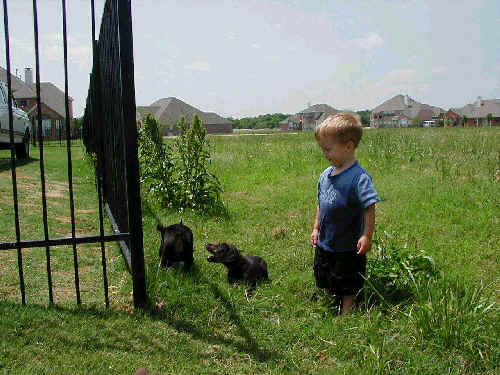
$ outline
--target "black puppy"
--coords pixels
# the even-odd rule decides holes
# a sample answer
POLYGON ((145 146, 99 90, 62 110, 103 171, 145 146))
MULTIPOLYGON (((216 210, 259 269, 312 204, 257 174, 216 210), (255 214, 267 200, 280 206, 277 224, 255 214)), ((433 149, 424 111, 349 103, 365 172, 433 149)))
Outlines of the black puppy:
POLYGON ((228 282, 233 283, 240 280, 247 281, 251 284, 253 289, 256 285, 257 281, 264 280, 268 280, 267 264, 263 259, 257 256, 250 256, 240 255, 238 249, 233 245, 225 243, 212 244, 208 243, 205 248, 214 255, 206 259, 208 262, 223 263, 228 269, 228 282))
POLYGON ((161 234, 161 245, 159 250, 159 254, 162 268, 168 267, 177 262, 183 261, 185 270, 190 269, 194 261, 193 252, 193 235, 191 230, 181 222, 180 224, 175 224, 165 227, 158 223, 157 229, 161 234))

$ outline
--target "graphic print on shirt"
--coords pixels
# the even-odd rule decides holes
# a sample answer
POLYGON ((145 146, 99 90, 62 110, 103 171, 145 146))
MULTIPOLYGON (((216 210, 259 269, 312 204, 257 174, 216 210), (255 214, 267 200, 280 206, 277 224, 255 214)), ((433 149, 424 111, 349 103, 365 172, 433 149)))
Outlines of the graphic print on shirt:
POLYGON ((337 192, 333 185, 329 185, 327 189, 321 189, 319 197, 320 202, 324 202, 333 205, 335 201, 337 196, 337 192))

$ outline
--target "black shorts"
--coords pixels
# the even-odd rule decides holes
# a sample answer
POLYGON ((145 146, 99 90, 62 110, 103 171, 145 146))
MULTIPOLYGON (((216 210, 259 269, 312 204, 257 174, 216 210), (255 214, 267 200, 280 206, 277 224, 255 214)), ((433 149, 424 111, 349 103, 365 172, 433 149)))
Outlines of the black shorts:
POLYGON ((364 278, 366 271, 366 255, 359 255, 354 252, 338 252, 336 253, 323 250, 317 246, 315 253, 313 269, 317 287, 328 289, 330 293, 340 296, 358 295, 362 289, 364 282, 364 278))

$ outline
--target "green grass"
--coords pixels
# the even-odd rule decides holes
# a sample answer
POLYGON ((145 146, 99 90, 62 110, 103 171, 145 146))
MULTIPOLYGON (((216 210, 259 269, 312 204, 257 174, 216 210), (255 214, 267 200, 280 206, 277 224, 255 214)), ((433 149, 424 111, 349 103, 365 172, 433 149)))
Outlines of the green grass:
MULTIPOLYGON (((308 243, 316 206, 316 185, 319 174, 327 166, 311 133, 221 137, 210 137, 213 160, 211 167, 224 186, 224 200, 230 216, 226 218, 208 217, 191 212, 178 213, 164 210, 144 200, 144 232, 148 290, 154 309, 141 312, 131 312, 131 283, 117 248, 110 244, 106 250, 110 261, 111 309, 104 309, 100 268, 100 249, 92 245, 79 248, 86 277, 82 308, 77 308, 72 291, 72 249, 54 249, 59 277, 54 279, 56 306, 47 307, 44 249, 26 250, 28 306, 20 305, 15 252, 0 253, 0 368, 9 373, 133 374, 137 367, 146 366, 152 374, 253 374, 257 373, 374 374, 493 374, 499 372, 499 320, 498 307, 500 175, 500 129, 410 129, 366 130, 356 156, 371 175, 382 200, 377 206, 377 222, 371 261, 396 253, 427 254, 436 261, 436 275, 407 277, 411 290, 410 297, 399 300, 374 299, 348 316, 338 316, 331 308, 327 297, 315 289, 312 273, 313 251, 308 243), (223 266, 206 262, 204 243, 226 241, 235 243, 244 253, 265 257, 272 282, 260 285, 252 298, 246 298, 244 285, 228 286, 223 266), (166 271, 158 269, 159 236, 155 229, 157 218, 167 225, 182 220, 193 229, 195 240, 195 268, 190 274, 174 267, 166 271)), ((49 202, 51 237, 69 233, 67 196, 56 186, 65 184, 65 151, 57 147, 46 147, 48 181, 57 182, 49 202)), ((74 147, 75 191, 80 234, 97 233, 96 200, 92 175, 82 158, 81 148, 74 147)), ((26 187, 21 193, 23 239, 43 238, 36 178, 39 168, 37 161, 19 166, 18 173, 26 187)), ((10 178, 4 150, 0 154, 0 241, 14 240, 10 178)))

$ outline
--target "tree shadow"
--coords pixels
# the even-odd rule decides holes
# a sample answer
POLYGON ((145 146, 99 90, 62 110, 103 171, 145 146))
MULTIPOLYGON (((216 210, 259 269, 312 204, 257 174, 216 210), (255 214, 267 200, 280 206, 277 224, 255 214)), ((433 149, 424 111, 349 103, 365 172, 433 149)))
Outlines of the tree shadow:
MULTIPOLYGON (((167 340, 163 343, 155 337, 145 334, 140 323, 128 326, 125 335, 111 320, 118 318, 126 318, 131 317, 131 313, 121 312, 110 310, 104 310, 93 307, 70 307, 54 305, 50 306, 35 304, 24 306, 14 303, 1 301, 0 311, 9 310, 11 314, 25 314, 27 308, 32 310, 36 316, 44 316, 47 312, 54 311, 55 315, 53 319, 43 317, 43 323, 39 328, 45 331, 50 330, 56 332, 57 340, 65 346, 88 352, 107 351, 136 352, 140 346, 140 352, 152 356, 171 351, 167 340), (81 320, 92 321, 94 326, 99 328, 95 330, 87 330, 85 335, 76 335, 70 323, 63 327, 60 323, 60 315, 77 315, 81 320), (101 339, 106 336, 106 340, 101 339)), ((238 326, 239 332, 246 342, 241 343, 216 334, 212 334, 186 321, 169 317, 163 312, 153 308, 142 310, 136 310, 135 314, 141 314, 154 320, 161 321, 178 331, 189 335, 194 339, 217 345, 231 346, 241 352, 247 353, 256 360, 262 362, 270 360, 276 360, 282 358, 280 353, 260 348, 258 344, 241 322, 240 318, 229 301, 224 296, 217 287, 213 285, 213 290, 220 299, 223 305, 230 311, 231 317, 238 326)), ((33 334, 38 324, 30 319, 30 324, 19 323, 33 334)))
MULTIPOLYGON (((7 170, 11 170, 12 166, 10 158, 0 158, 0 172, 3 172, 7 170)), ((38 159, 29 158, 27 159, 16 159, 16 168, 18 168, 31 163, 38 161, 38 159)))
MULTIPOLYGON (((262 362, 273 360, 281 359, 282 355, 279 352, 262 348, 252 335, 250 331, 244 324, 237 310, 217 285, 207 279, 194 264, 190 272, 187 273, 188 277, 192 278, 193 282, 199 284, 206 284, 215 298, 227 312, 231 321, 237 328, 237 336, 241 337, 244 341, 235 340, 210 332, 191 323, 180 319, 176 319, 169 315, 168 311, 164 311, 151 304, 148 307, 145 311, 154 319, 163 321, 176 329, 190 335, 195 339, 205 341, 212 344, 231 346, 241 352, 245 352, 256 360, 262 362)), ((186 272, 183 269, 178 272, 186 272)))

